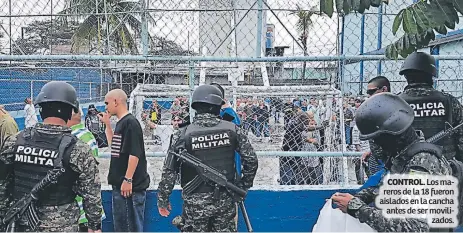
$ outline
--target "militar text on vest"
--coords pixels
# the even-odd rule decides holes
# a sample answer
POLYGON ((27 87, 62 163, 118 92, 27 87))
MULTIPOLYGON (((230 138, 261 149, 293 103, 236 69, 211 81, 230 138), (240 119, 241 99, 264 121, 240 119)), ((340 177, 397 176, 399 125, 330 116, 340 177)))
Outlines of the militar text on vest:
POLYGON ((426 102, 424 103, 410 103, 410 106, 413 108, 415 117, 431 117, 442 116, 446 116, 446 110, 443 103, 441 102, 426 102))
POLYGON ((15 162, 34 164, 49 166, 54 166, 54 161, 58 156, 58 152, 53 150, 47 149, 38 148, 27 146, 17 146, 15 153, 15 162))
POLYGON ((230 135, 226 132, 222 132, 220 133, 212 134, 201 136, 195 136, 191 137, 191 141, 192 147, 193 150, 210 149, 217 148, 225 146, 230 146, 231 144, 230 139, 230 135))

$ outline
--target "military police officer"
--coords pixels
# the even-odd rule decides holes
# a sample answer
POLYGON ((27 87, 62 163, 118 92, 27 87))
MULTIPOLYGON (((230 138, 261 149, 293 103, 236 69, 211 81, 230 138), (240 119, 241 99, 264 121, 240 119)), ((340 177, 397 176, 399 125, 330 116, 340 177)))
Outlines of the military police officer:
MULTIPOLYGON (((184 191, 190 185, 197 182, 191 182, 198 174, 193 167, 179 163, 171 152, 179 152, 185 150, 192 155, 198 158, 204 163, 222 172, 231 183, 236 179, 235 150, 240 154, 243 168, 240 182, 235 182, 236 185, 247 191, 251 187, 258 168, 258 162, 256 154, 247 137, 238 126, 232 123, 218 118, 223 100, 221 91, 217 87, 210 85, 200 85, 193 93, 191 106, 196 112, 193 123, 181 129, 173 135, 172 142, 163 169, 162 177, 158 187, 158 206, 160 215, 168 217, 170 208, 169 197, 173 189, 178 171, 181 175, 181 185, 184 191)), ((203 182, 197 187, 192 188, 192 193, 182 193, 183 201, 183 213, 184 225, 181 230, 198 232, 225 231, 236 232, 236 227, 234 219, 237 212, 237 205, 231 193, 222 189, 217 190, 212 184, 203 182)))
MULTIPOLYGON (((8 210, 20 199, 31 192, 32 188, 38 183, 52 170, 59 169, 64 172, 55 183, 38 193, 37 211, 40 222, 35 231, 62 231, 77 232, 80 213, 79 207, 75 200, 77 194, 83 198, 83 205, 88 221, 88 230, 100 231, 102 211, 101 204, 101 187, 97 162, 93 156, 91 149, 88 145, 71 134, 71 129, 65 125, 71 118, 73 111, 78 111, 77 93, 71 85, 64 82, 53 81, 44 85, 37 97, 35 103, 41 107, 40 112, 43 122, 22 131, 8 139, 1 151, 0 158, 0 219, 5 218, 8 210)), ((25 216, 19 216, 20 220, 16 224, 16 231, 31 231, 30 224, 25 216)))
MULTIPOLYGON (((414 118, 414 111, 405 101, 396 95, 389 93, 381 93, 373 96, 364 102, 356 112, 356 123, 360 132, 360 140, 367 140, 372 139, 386 152, 382 155, 392 155, 382 159, 386 161, 386 169, 392 174, 405 174, 422 173, 434 175, 451 175, 451 169, 449 164, 443 155, 439 147, 420 140, 412 125, 414 118)), ((436 229, 430 229, 426 219, 398 218, 387 218, 383 216, 382 210, 375 207, 370 207, 369 204, 374 203, 376 196, 378 196, 378 187, 373 187, 362 190, 354 196, 346 193, 337 193, 332 196, 333 202, 344 212, 360 220, 360 222, 365 223, 378 232, 428 232, 436 229)))
MULTIPOLYGON (((421 130, 426 138, 430 137, 444 129, 449 128, 448 124, 455 126, 463 122, 462 111, 462 106, 456 98, 450 94, 441 92, 433 88, 433 80, 432 78, 436 76, 437 72, 435 65, 435 59, 431 56, 422 52, 414 52, 407 57, 404 62, 399 74, 404 75, 407 80, 408 84, 400 95, 403 99, 409 103, 413 109, 415 118, 413 126, 416 130, 421 130)), ((445 157, 449 159, 455 158, 463 162, 463 130, 458 130, 453 135, 445 138, 435 144, 443 146, 445 157)))

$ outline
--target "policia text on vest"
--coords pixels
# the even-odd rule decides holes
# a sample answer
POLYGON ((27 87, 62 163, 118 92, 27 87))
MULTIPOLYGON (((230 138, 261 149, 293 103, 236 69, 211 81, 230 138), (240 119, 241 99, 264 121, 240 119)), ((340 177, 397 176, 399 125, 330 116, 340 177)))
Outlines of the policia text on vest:
POLYGON ((191 138, 192 149, 195 150, 207 149, 211 149, 225 146, 229 146, 231 145, 230 140, 230 136, 226 131, 225 133, 221 133, 211 134, 203 136, 195 136, 191 138))
POLYGON ((445 116, 446 114, 445 108, 443 103, 441 102, 428 102, 426 103, 418 103, 414 104, 412 103, 409 105, 413 108, 415 117, 430 117, 445 116))
POLYGON ((17 146, 15 154, 15 162, 17 162, 33 164, 49 166, 53 167, 54 165, 54 161, 58 156, 58 152, 53 150, 37 148, 31 147, 17 146))

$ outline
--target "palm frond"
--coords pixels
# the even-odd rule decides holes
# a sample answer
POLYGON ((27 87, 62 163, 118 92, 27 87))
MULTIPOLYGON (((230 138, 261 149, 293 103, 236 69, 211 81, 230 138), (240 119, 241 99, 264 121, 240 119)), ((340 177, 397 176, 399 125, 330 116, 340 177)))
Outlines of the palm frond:
POLYGON ((122 40, 123 44, 123 48, 127 48, 130 50, 131 54, 138 54, 138 51, 137 46, 133 37, 125 25, 119 28, 118 33, 120 33, 121 36, 120 37, 122 40))
POLYGON ((83 23, 81 23, 74 33, 71 39, 72 42, 71 51, 75 51, 75 50, 79 49, 80 46, 82 46, 84 41, 90 40, 96 37, 97 35, 97 30, 98 18, 94 15, 92 15, 85 19, 83 23))

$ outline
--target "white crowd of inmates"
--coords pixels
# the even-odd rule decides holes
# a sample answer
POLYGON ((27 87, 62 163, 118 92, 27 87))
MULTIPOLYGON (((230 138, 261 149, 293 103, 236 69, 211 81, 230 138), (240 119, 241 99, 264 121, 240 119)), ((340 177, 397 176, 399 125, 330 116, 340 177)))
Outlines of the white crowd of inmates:
MULTIPOLYGON (((344 113, 344 122, 346 150, 360 152, 369 150, 367 142, 358 140, 358 131, 355 126, 355 111, 366 98, 360 97, 344 96, 342 106, 336 102, 340 99, 328 99, 321 96, 309 97, 285 98, 275 97, 259 99, 255 98, 237 98, 235 102, 227 102, 224 108, 233 108, 239 118, 235 123, 239 124, 241 128, 247 132, 256 150, 265 150, 302 151, 318 152, 327 151, 341 151, 342 142, 341 137, 341 124, 339 114, 341 106, 344 113)), ((280 167, 280 175, 279 184, 284 185, 305 185, 332 184, 341 182, 342 177, 342 158, 300 157, 279 157, 280 167), (324 163, 329 163, 328 169, 323 167, 324 163)), ((140 115, 145 140, 159 145, 163 143, 161 138, 169 138, 171 135, 159 135, 164 133, 171 134, 183 124, 190 122, 188 97, 177 97, 170 102, 153 100, 149 107, 143 110, 140 115), (156 131, 156 127, 162 125, 172 125, 172 131, 156 131)), ((107 147, 104 124, 97 118, 98 111, 94 105, 90 104, 84 118, 86 128, 95 136, 99 148, 107 147)), ((360 159, 350 159, 348 165, 350 182, 361 184, 363 182, 360 159)), ((29 98, 25 100, 25 126, 33 125, 38 122, 36 111, 29 98)))

